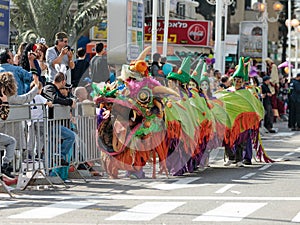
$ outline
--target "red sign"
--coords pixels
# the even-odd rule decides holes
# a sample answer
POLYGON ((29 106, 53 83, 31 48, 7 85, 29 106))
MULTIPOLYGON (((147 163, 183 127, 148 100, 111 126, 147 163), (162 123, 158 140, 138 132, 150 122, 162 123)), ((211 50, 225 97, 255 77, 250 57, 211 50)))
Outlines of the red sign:
MULTIPOLYGON (((170 20, 169 22, 168 39, 168 43, 175 44, 186 45, 190 45, 195 46, 193 45, 201 46, 210 47, 211 27, 211 21, 183 20, 170 20)), ((146 19, 145 32, 145 42, 150 42, 152 39, 152 19, 146 19)), ((164 36, 164 20, 157 20, 157 41, 162 43, 164 36)))

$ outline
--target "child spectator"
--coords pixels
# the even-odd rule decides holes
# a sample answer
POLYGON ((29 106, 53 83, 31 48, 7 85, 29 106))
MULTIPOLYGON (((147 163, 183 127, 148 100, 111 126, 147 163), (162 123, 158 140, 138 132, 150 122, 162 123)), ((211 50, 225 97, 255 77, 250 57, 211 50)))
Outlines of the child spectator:
MULTIPOLYGON (((44 116, 44 112, 42 104, 45 104, 52 108, 52 103, 42 96, 41 95, 42 90, 43 86, 41 82, 39 82, 38 91, 38 93, 30 103, 32 106, 30 107, 31 111, 31 120, 27 121, 28 129, 28 134, 27 145, 29 153, 29 157, 30 159, 34 159, 37 154, 39 159, 41 156, 42 150, 44 146, 44 125, 43 120, 44 116)), ((30 86, 30 89, 34 88, 36 83, 32 82, 30 86)))

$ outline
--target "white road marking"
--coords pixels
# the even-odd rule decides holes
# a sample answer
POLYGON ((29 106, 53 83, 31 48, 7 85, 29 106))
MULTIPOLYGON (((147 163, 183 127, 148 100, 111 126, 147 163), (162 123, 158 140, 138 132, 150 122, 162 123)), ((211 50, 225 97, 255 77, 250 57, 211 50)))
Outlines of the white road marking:
POLYGON ((289 152, 291 153, 287 153, 283 156, 289 156, 294 154, 296 152, 289 152))
POLYGON ((291 222, 300 222, 300 212, 298 212, 298 214, 293 218, 291 222))
POLYGON ((294 135, 296 133, 294 132, 279 132, 271 136, 276 137, 280 137, 285 136, 285 137, 294 135))
POLYGON ((263 141, 268 142, 277 142, 292 143, 296 143, 300 142, 300 140, 289 140, 277 139, 273 140, 275 139, 263 139, 263 141))
POLYGON ((81 202, 79 201, 75 202, 63 201, 65 202, 61 202, 45 206, 46 207, 41 207, 37 208, 17 214, 9 216, 8 218, 15 219, 43 219, 49 219, 60 215, 66 213, 73 211, 73 210, 83 208, 94 204, 96 203, 90 202, 81 202))
POLYGON ((268 164, 264 166, 258 169, 258 170, 262 171, 267 169, 268 168, 272 166, 272 164, 268 164))
POLYGON ((249 173, 241 177, 241 179, 247 179, 255 175, 257 173, 249 173))
POLYGON ((0 201, 0 208, 4 208, 9 206, 9 205, 17 203, 17 201, 0 201))
POLYGON ((268 203, 225 203, 219 207, 207 212, 200 216, 194 219, 193 221, 240 221, 245 217, 262 207, 266 205, 268 203))
MULTIPOLYGON (((60 199, 64 199, 68 200, 68 199, 72 198, 84 201, 90 200, 96 200, 94 201, 103 200, 148 200, 146 201, 155 200, 162 200, 166 201, 170 200, 175 201, 196 201, 203 200, 214 201, 218 200, 231 201, 300 201, 300 197, 288 197, 280 196, 282 197, 275 196, 263 197, 261 196, 243 197, 217 196, 161 196, 139 195, 137 196, 117 194, 109 195, 111 194, 97 194, 99 195, 87 196, 76 196, 78 195, 70 196, 71 195, 63 196, 59 196, 60 199)), ((30 199, 42 200, 45 199, 58 199, 54 196, 34 195, 31 196, 27 195, 23 195, 21 196, 16 196, 15 199, 28 199, 31 197, 30 199)))
POLYGON ((119 220, 126 221, 149 221, 162 214, 168 213, 169 212, 180 206, 181 206, 186 203, 184 202, 147 202, 140 204, 124 212, 121 212, 115 215, 105 219, 106 220, 114 220, 121 221, 119 220))
POLYGON ((299 146, 298 148, 294 150, 297 152, 299 152, 300 151, 300 147, 299 146))
POLYGON ((186 188, 190 188, 206 186, 211 185, 212 184, 188 184, 190 183, 200 179, 201 178, 197 178, 189 177, 191 178, 187 177, 189 178, 184 178, 172 183, 163 183, 153 182, 146 185, 156 189, 163 190, 172 190, 186 188))
POLYGON ((226 185, 220 189, 215 192, 216 193, 220 194, 225 192, 237 184, 228 184, 226 185))

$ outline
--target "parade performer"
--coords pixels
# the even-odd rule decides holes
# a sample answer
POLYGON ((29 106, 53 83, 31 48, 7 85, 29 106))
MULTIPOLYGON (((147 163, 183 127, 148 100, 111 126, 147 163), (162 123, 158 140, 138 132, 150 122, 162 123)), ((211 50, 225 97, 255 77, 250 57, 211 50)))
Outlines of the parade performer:
MULTIPOLYGON (((229 117, 228 126, 226 129, 226 133, 224 136, 224 142, 226 154, 229 159, 224 165, 228 166, 235 161, 237 166, 243 166, 242 159, 243 161, 243 152, 249 148, 253 145, 255 150, 257 151, 257 156, 261 161, 262 159, 266 162, 270 162, 272 161, 263 150, 263 148, 259 142, 259 127, 264 115, 264 110, 260 101, 248 90, 244 86, 244 82, 247 78, 245 73, 244 62, 244 58, 241 57, 239 61, 239 65, 233 76, 234 82, 234 86, 224 91, 218 93, 217 98, 222 101, 229 117), (250 138, 252 142, 247 142, 250 138)), ((248 153, 251 157, 252 159, 252 153, 248 153)))
MULTIPOLYGON (((234 152, 234 147, 242 143, 251 135, 252 144, 256 144, 259 125, 263 117, 263 110, 261 102, 249 91, 237 86, 241 83, 236 81, 236 90, 218 92, 217 98, 202 98, 195 89, 188 89, 188 84, 191 78, 190 73, 190 60, 188 56, 183 62, 177 73, 172 72, 167 75, 169 88, 163 86, 149 75, 146 62, 140 59, 123 66, 122 77, 124 83, 122 88, 111 86, 101 93, 96 100, 96 104, 105 104, 109 109, 109 115, 107 119, 102 119, 98 129, 98 144, 103 154, 104 168, 111 177, 118 178, 118 170, 125 170, 131 174, 135 174, 138 178, 142 178, 144 174, 139 174, 148 161, 154 164, 152 177, 155 177, 156 154, 158 157, 161 170, 167 174, 178 175, 194 171, 201 163, 206 149, 213 149, 214 147, 207 145, 215 139, 219 140, 226 145, 234 152)), ((268 160, 265 153, 259 148, 257 156, 268 160)), ((192 79, 196 81, 205 80, 205 76, 196 78, 192 73, 192 79)))

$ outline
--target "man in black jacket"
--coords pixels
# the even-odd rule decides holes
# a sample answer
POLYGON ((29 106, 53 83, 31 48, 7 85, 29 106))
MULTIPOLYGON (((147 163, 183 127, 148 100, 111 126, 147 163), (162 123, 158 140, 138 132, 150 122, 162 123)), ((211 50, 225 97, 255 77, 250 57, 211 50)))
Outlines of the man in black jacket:
POLYGON ((290 84, 290 94, 288 108, 289 106, 289 127, 294 131, 300 131, 300 73, 298 73, 295 79, 292 80, 290 84))
MULTIPOLYGON (((43 89, 41 95, 54 104, 60 104, 65 106, 69 106, 73 108, 76 106, 76 101, 73 99, 64 96, 60 93, 60 89, 67 88, 65 87, 66 83, 66 79, 64 74, 60 72, 55 75, 53 83, 47 83, 47 84, 43 89)), ((67 155, 71 154, 73 145, 74 145, 75 139, 76 134, 72 131, 66 127, 62 126, 60 126, 61 138, 64 141, 61 145, 61 154, 62 156, 61 165, 64 166, 68 165, 67 159, 67 155)), ((51 113, 52 108, 49 108, 49 118, 53 118, 51 117, 53 113, 54 112, 51 113)))

